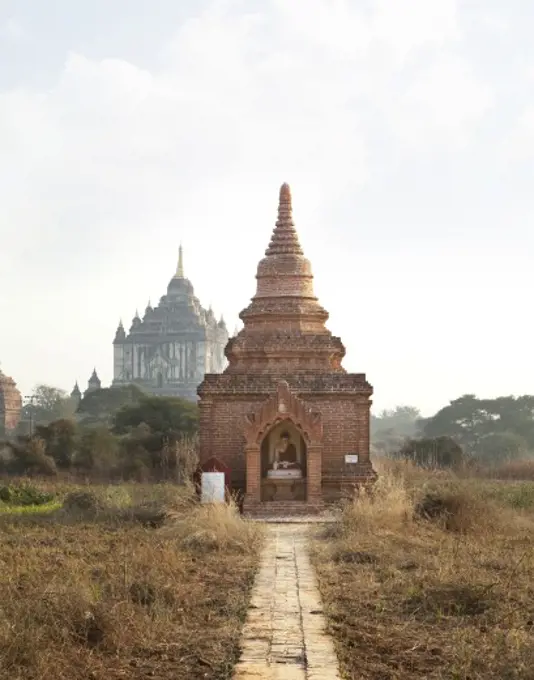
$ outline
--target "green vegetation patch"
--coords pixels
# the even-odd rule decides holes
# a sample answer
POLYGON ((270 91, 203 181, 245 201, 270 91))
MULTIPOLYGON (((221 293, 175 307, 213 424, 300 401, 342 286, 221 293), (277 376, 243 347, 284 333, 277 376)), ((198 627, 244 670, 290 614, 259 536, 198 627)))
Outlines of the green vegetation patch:
POLYGON ((501 504, 517 510, 534 510, 534 482, 501 482, 497 481, 495 482, 481 482, 480 484, 482 493, 489 498, 493 499, 501 504))
POLYGON ((0 485, 0 502, 7 505, 20 507, 33 506, 41 506, 49 504, 56 500, 56 495, 51 492, 43 490, 29 483, 12 483, 8 484, 0 485))
POLYGON ((57 500, 39 505, 29 505, 25 506, 7 505, 0 502, 0 515, 34 515, 49 514, 59 510, 62 506, 62 501, 57 500))

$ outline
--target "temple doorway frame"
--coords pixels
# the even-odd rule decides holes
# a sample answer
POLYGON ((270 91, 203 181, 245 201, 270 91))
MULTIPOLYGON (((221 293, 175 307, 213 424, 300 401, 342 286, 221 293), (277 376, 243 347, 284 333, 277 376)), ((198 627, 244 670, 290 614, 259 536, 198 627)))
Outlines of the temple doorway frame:
POLYGON ((306 445, 306 502, 316 502, 322 499, 322 474, 323 430, 321 414, 311 410, 303 400, 292 394, 287 381, 279 381, 276 394, 266 400, 256 412, 247 414, 244 427, 245 443, 246 487, 245 503, 254 505, 261 503, 261 445, 264 438, 279 422, 288 421, 299 431, 306 445))

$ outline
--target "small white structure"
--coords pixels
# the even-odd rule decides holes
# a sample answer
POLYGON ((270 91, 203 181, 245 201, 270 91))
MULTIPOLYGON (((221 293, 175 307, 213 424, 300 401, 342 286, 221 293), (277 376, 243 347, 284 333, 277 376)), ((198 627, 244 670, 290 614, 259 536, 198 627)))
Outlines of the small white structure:
POLYGON ((201 503, 225 503, 225 474, 222 472, 202 472, 201 481, 201 503))

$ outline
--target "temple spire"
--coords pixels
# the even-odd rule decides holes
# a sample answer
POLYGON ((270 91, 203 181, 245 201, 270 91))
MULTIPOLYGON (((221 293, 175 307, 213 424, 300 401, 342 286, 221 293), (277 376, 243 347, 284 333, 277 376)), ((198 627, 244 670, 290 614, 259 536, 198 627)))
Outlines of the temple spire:
POLYGON ((78 384, 78 381, 76 380, 73 390, 71 392, 71 397, 76 399, 81 400, 81 391, 78 384))
POLYGON ((283 183, 279 194, 278 217, 266 254, 258 264, 256 275, 257 284, 256 292, 249 305, 238 315, 245 326, 226 344, 225 355, 229 363, 225 373, 290 375, 308 371, 311 364, 317 372, 344 372, 340 363, 345 351, 339 338, 334 338, 325 325, 329 314, 320 304, 314 292, 311 262, 303 255, 292 218, 291 193, 288 185, 283 183))
POLYGON ((186 278, 184 277, 183 256, 183 250, 181 242, 179 248, 179 253, 177 269, 176 271, 175 278, 186 278))
POLYGON ((290 187, 286 182, 281 186, 279 196, 278 217, 266 255, 287 254, 304 255, 298 239, 292 216, 292 203, 290 187))

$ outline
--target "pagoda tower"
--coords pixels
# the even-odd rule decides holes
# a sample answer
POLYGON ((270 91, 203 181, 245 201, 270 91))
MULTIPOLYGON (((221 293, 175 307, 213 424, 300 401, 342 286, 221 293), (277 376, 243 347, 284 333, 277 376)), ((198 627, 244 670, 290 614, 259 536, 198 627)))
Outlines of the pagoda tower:
POLYGON ((221 375, 207 375, 198 389, 200 413, 200 463, 216 458, 230 470, 233 488, 245 493, 245 509, 257 513, 291 509, 306 512, 321 508, 325 500, 335 500, 358 485, 375 479, 369 455, 370 410, 372 389, 363 373, 348 374, 342 366, 345 349, 343 343, 325 327, 329 314, 320 304, 314 293, 311 263, 305 257, 293 222, 291 193, 288 185, 283 183, 279 194, 278 217, 265 256, 258 264, 256 292, 250 304, 239 314, 244 326, 236 336, 229 339, 225 349, 228 365, 221 375))

